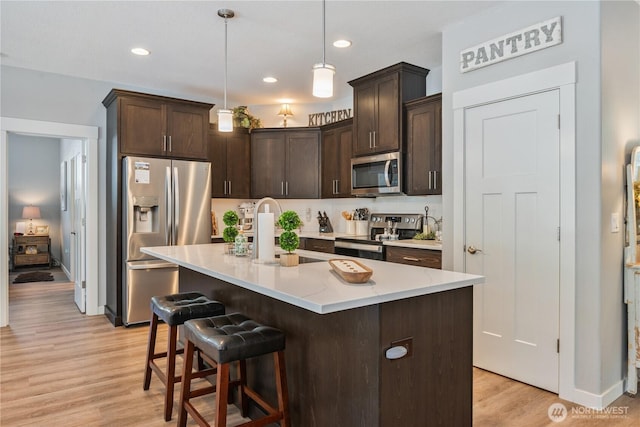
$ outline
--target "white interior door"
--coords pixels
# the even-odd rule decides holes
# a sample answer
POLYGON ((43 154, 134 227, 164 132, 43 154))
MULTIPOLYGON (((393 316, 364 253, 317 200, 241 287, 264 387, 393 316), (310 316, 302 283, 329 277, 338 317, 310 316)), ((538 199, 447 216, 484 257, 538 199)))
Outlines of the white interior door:
POLYGON ((72 170, 72 232, 70 240, 72 249, 71 258, 72 273, 74 282, 74 300, 79 310, 84 314, 86 310, 86 285, 85 256, 86 252, 85 243, 85 199, 84 195, 85 171, 85 165, 82 154, 78 154, 71 160, 72 170))
POLYGON ((554 392, 558 392, 559 282, 559 189, 560 155, 559 110, 559 92, 555 90, 465 109, 465 267, 467 272, 485 275, 485 284, 474 288, 474 365, 554 392))

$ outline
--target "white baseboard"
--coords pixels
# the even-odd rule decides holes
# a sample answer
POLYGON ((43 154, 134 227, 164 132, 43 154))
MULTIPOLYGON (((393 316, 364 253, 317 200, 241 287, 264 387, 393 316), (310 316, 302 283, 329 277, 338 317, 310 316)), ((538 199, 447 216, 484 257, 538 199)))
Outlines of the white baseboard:
POLYGON ((71 274, 68 270, 64 265, 65 264, 60 263, 60 267, 61 269, 67 277, 69 281, 73 281, 71 279, 71 274))
POLYGON ((592 393, 579 389, 573 389, 571 395, 560 395, 559 397, 565 400, 587 407, 599 410, 606 408, 608 406, 624 393, 624 381, 620 380, 603 393, 597 394, 592 393))

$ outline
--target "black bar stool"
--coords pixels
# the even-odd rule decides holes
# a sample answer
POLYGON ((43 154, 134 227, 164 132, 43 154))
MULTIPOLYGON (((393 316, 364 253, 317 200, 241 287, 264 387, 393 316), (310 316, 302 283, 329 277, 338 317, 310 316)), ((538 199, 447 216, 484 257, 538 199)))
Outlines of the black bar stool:
MULTIPOLYGON (((181 376, 175 376, 175 363, 176 355, 184 352, 184 348, 177 349, 177 341, 178 327, 188 320, 225 314, 225 308, 222 303, 212 300, 197 292, 187 292, 164 296, 155 296, 151 298, 151 317, 144 383, 144 390, 148 390, 150 385, 152 371, 155 372, 166 388, 164 409, 166 422, 171 419, 173 404, 174 384, 181 381, 181 376), (159 318, 169 325, 167 351, 155 353, 156 336, 159 318), (158 365, 155 360, 167 357, 167 365, 166 374, 158 365)), ((202 363, 199 363, 199 369, 203 368, 202 363)))
POLYGON ((216 391, 216 402, 215 427, 226 427, 227 403, 230 386, 239 386, 242 415, 246 416, 249 398, 257 403, 266 413, 265 417, 244 423, 236 427, 262 426, 279 421, 281 427, 290 427, 286 373, 284 357, 285 341, 285 334, 278 329, 260 324, 239 313, 206 318, 187 321, 184 326, 185 344, 185 361, 183 369, 178 426, 185 427, 187 420, 187 412, 202 426, 210 426, 192 404, 189 399, 216 391), (246 384, 246 359, 271 353, 274 357, 275 372, 278 401, 278 409, 274 408, 246 384), (205 376, 198 372, 192 372, 193 356, 196 346, 200 351, 202 356, 207 362, 217 365, 216 385, 205 389, 191 390, 191 380, 205 376), (230 364, 238 361, 238 379, 231 381, 229 377, 230 364))

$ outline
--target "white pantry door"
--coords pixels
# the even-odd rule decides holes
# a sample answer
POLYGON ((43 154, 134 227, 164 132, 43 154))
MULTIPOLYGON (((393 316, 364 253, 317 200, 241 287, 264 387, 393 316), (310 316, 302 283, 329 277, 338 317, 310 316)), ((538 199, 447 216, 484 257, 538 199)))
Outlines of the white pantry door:
POLYGON ((559 92, 555 90, 465 109, 465 267, 467 272, 484 275, 486 284, 474 287, 474 365, 479 367, 557 393, 559 381, 557 342, 559 335, 559 228, 560 221, 559 180, 559 141, 559 92))

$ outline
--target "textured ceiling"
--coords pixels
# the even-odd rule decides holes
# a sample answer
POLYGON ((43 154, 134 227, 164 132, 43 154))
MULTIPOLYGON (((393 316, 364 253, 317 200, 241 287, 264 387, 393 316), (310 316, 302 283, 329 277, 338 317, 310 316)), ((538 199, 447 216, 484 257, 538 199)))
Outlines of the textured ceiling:
MULTIPOLYGON (((284 98, 296 103, 319 102, 311 96, 312 65, 322 60, 322 4, 321 0, 293 1, 16 1, 1 0, 0 5, 0 44, 1 62, 5 65, 131 85, 178 94, 191 94, 195 99, 212 100, 221 106, 224 86, 224 20, 217 15, 217 9, 229 8, 235 11, 235 17, 228 22, 228 104, 258 105, 280 103, 284 98), (128 53, 133 46, 144 46, 152 52, 149 57, 138 57, 128 53), (267 84, 261 81, 268 74, 280 79, 276 84, 267 84)), ((334 100, 350 95, 351 91, 348 81, 403 60, 429 69, 441 65, 441 31, 448 24, 458 21, 500 2, 464 1, 326 1, 326 62, 337 66, 334 100), (335 49, 331 44, 338 37, 354 41, 349 49, 335 49)))

